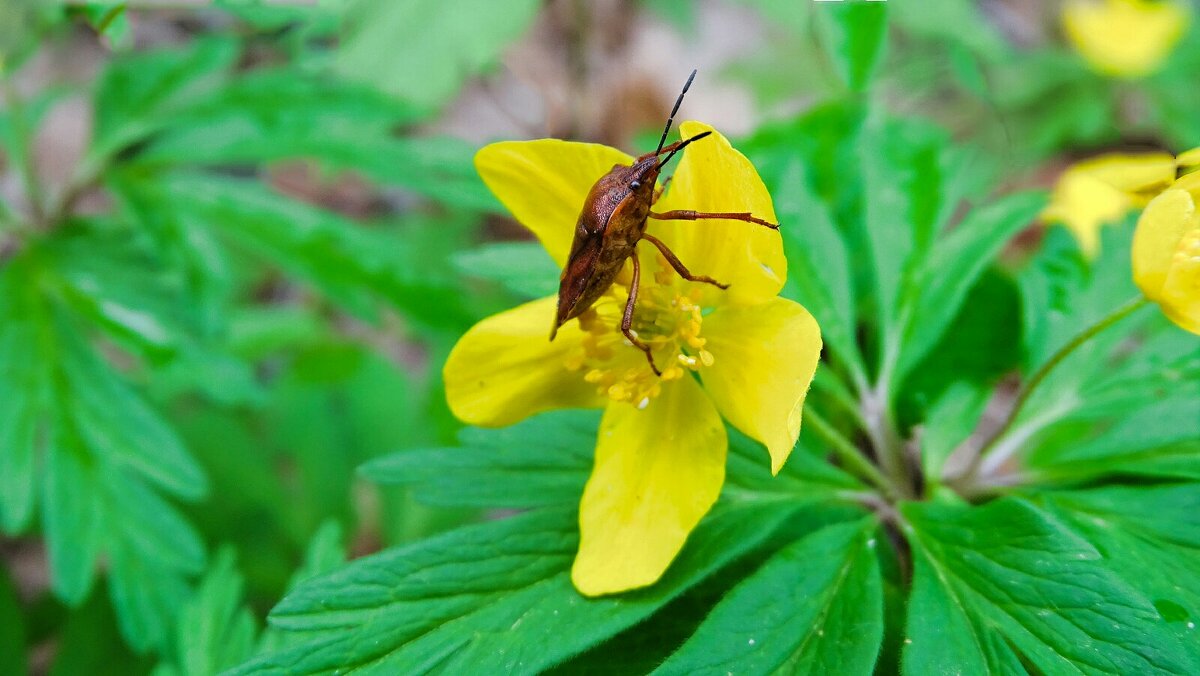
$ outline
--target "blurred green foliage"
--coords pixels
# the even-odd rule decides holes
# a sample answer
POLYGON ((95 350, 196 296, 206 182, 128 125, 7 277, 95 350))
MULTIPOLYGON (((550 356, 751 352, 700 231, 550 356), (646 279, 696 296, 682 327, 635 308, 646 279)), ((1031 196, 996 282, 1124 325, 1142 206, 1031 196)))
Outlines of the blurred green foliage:
MULTIPOLYGON (((1078 333, 1136 294, 1128 272, 1132 221, 1105 229, 1100 258, 1088 261, 1064 229, 1050 229, 1014 247, 1046 202, 1043 190, 1027 190, 1041 161, 1112 146, 1148 143, 1178 150, 1200 144, 1194 74, 1200 61, 1200 31, 1193 28, 1161 70, 1140 82, 1102 78, 1056 40, 1019 46, 972 1, 818 3, 747 0, 737 3, 767 24, 768 41, 723 70, 768 109, 803 98, 804 112, 776 116, 734 144, 754 162, 774 197, 790 268, 785 295, 804 304, 821 323, 826 356, 807 404, 859 448, 901 445, 917 470, 904 501, 863 499, 877 487, 829 454, 828 440, 806 423, 796 452, 778 477, 768 476, 760 446, 732 430, 728 481, 720 499, 658 585, 620 596, 585 601, 570 585, 579 495, 590 471, 598 416, 574 410, 546 414, 504 430, 461 429, 444 404, 439 367, 457 337, 484 315, 555 291, 558 269, 537 244, 494 237, 500 206, 474 173, 472 143, 435 132, 438 114, 550 8, 536 2, 322 1, 308 7, 222 0, 173 44, 145 47, 124 3, 0 3, 1 146, 6 183, 0 204, 0 533, 0 673, 141 673, 516 672, 813 673, 1040 672, 1197 673, 1200 663, 1192 630, 1199 615, 1200 353, 1195 339, 1144 308, 1066 359, 994 448, 997 484, 963 492, 953 455, 979 443, 989 404, 1007 375, 1034 373, 1078 333), (85 96, 93 121, 86 150, 60 183, 47 183, 37 167, 36 135, 61 101, 85 96), (106 50, 92 82, 25 87, 38 55, 85 37, 106 50), (24 584, 12 560, 44 548, 47 584, 24 584), (347 205, 316 193, 345 181, 364 187, 371 199, 347 205)), ((692 3, 652 0, 627 8, 690 36, 699 29, 692 3)))

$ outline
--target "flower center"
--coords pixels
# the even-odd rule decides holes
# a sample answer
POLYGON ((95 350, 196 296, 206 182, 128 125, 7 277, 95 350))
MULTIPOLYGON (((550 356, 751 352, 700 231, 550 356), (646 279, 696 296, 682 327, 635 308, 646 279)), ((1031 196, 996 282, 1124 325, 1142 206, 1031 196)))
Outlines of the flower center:
POLYGON ((637 338, 649 346, 661 376, 654 373, 641 350, 637 348, 622 334, 620 326, 627 296, 627 287, 615 285, 591 308, 579 317, 580 326, 585 333, 581 346, 566 358, 567 369, 580 372, 585 380, 596 385, 598 393, 615 401, 627 402, 643 408, 661 392, 662 383, 683 378, 688 370, 695 371, 714 362, 713 355, 704 348, 706 341, 700 334, 703 321, 702 309, 698 302, 701 290, 694 284, 685 285, 660 255, 652 284, 643 278, 633 316, 632 329, 637 338))

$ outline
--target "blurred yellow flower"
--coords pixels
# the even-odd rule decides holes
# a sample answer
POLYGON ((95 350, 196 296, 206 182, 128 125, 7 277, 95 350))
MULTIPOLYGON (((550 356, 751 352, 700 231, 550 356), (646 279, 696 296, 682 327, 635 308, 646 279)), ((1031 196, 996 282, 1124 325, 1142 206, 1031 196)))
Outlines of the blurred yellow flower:
POLYGON ((1099 249, 1099 229, 1144 206, 1157 194, 1170 185, 1176 174, 1176 160, 1168 153, 1148 153, 1137 155, 1109 154, 1085 160, 1069 167, 1058 180, 1049 203, 1040 216, 1043 221, 1049 223, 1062 223, 1074 234, 1086 256, 1093 258, 1099 249))
MULTIPOLYGON (((787 275, 779 232, 736 221, 651 221, 651 233, 665 242, 691 270, 731 284, 728 290, 682 281, 649 244, 638 249, 644 269, 656 272, 642 276, 634 330, 650 346, 663 377, 655 377, 642 353, 624 340, 618 328, 629 281, 627 274, 578 321, 562 326, 554 343, 546 339, 555 315, 555 297, 540 299, 480 321, 459 340, 444 366, 448 405, 461 421, 480 426, 503 426, 544 410, 566 407, 605 407, 595 454, 595 464, 580 503, 580 547, 571 573, 575 586, 587 596, 624 591, 656 582, 717 498, 724 481, 728 438, 721 417, 768 448, 772 472, 779 472, 798 438, 803 403, 821 352, 821 336, 814 318, 799 304, 777 297, 787 275)), ((566 259, 579 212, 592 184, 615 164, 630 164, 634 158, 606 146, 550 140, 493 143, 476 154, 476 168, 490 189, 521 223, 532 230, 560 266, 566 259)), ((712 136, 687 148, 669 190, 655 206, 656 210, 746 211, 773 222, 775 216, 769 194, 750 162, 715 132, 712 136)), ((680 126, 685 137, 711 129, 690 121, 680 126)))
POLYGON ((1197 213, 1196 202, 1200 192, 1200 174, 1192 173, 1181 179, 1151 202, 1140 217, 1133 240, 1132 259, 1134 281, 1148 299, 1158 304, 1166 316, 1185 330, 1200 335, 1200 217, 1197 213))
POLYGON ((1186 4, 1179 0, 1067 0, 1062 11, 1062 20, 1066 36, 1073 46, 1094 70, 1104 75, 1125 78, 1137 78, 1150 74, 1159 69, 1185 32, 1190 20, 1190 12, 1186 4))

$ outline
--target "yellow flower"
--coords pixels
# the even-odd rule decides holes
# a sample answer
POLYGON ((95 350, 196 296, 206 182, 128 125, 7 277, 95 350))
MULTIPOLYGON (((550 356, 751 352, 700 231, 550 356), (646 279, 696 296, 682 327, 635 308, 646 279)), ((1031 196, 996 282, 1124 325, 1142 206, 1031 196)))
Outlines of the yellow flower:
POLYGON ((1134 236, 1132 253, 1133 275, 1135 282, 1149 300, 1156 302, 1169 319, 1187 331, 1200 335, 1200 217, 1196 209, 1196 201, 1200 193, 1200 173, 1192 173, 1185 176, 1151 202, 1140 217, 1134 236))
POLYGON ((1082 161, 1068 168, 1058 180, 1048 205, 1041 215, 1043 221, 1049 223, 1062 223, 1074 234, 1086 256, 1093 258, 1099 250, 1099 227, 1116 221, 1127 214, 1146 205, 1155 195, 1170 185, 1176 174, 1176 160, 1168 153, 1148 153, 1137 155, 1108 154, 1082 161))
POLYGON ((1073 46, 1094 70, 1104 75, 1126 78, 1139 78, 1158 70, 1185 32, 1190 20, 1190 12, 1185 3, 1178 0, 1067 0, 1062 11, 1062 19, 1066 36, 1073 46))
MULTIPOLYGON (((448 401, 454 414, 469 425, 503 426, 544 410, 566 407, 604 407, 593 471, 582 496, 579 516, 581 540, 571 577, 585 596, 613 593, 648 585, 659 579, 694 527, 716 501, 724 480, 728 438, 721 417, 768 448, 772 472, 779 472, 798 437, 803 402, 816 368, 822 343, 817 323, 801 305, 777 297, 787 273, 779 232, 739 221, 650 221, 649 231, 666 243, 691 270, 731 285, 728 290, 682 280, 647 242, 638 248, 643 270, 634 326, 638 337, 650 345, 663 377, 654 376, 643 353, 625 341, 618 328, 629 282, 627 274, 587 313, 562 327, 553 343, 546 339, 555 316, 556 298, 544 298, 488 318, 471 328, 453 349, 443 369, 448 401)), ((604 146, 555 140, 495 143, 480 150, 475 163, 485 183, 518 220, 533 231, 560 266, 565 261, 582 204, 594 182, 616 164, 631 164, 631 156, 604 146)), ((774 222, 771 199, 752 165, 718 133, 686 148, 669 190, 655 206, 656 211, 680 209, 747 212, 774 222)), ((680 128, 687 138, 711 128, 689 121, 680 128)))

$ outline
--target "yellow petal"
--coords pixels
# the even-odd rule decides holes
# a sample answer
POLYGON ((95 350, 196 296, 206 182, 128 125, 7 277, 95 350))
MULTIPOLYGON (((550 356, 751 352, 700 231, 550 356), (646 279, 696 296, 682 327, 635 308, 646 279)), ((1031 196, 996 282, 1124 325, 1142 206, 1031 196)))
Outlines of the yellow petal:
POLYGON ((822 347, 820 330, 815 320, 804 307, 790 300, 776 298, 757 305, 721 307, 704 320, 707 347, 714 357, 712 365, 700 371, 706 389, 723 416, 738 429, 766 445, 770 455, 772 473, 778 473, 798 439, 804 401, 816 369, 822 347))
POLYGON ((715 409, 694 379, 686 378, 665 385, 663 393, 642 410, 620 402, 609 405, 601 425, 593 472, 585 488, 580 507, 580 546, 572 571, 572 580, 581 593, 591 596, 614 593, 649 585, 658 580, 682 547, 689 534, 717 499, 724 480, 728 436, 715 409))
POLYGON ((1158 69, 1183 35, 1189 22, 1190 14, 1185 4, 1176 0, 1068 0, 1062 11, 1062 21, 1068 40, 1093 69, 1102 74, 1133 79, 1149 74, 1158 69))
POLYGON ((1172 188, 1188 192, 1192 197, 1194 201, 1200 200, 1200 171, 1192 171, 1194 172, 1184 174, 1170 186, 1172 188))
MULTIPOLYGON (((756 302, 776 295, 786 280, 787 270, 779 232, 751 223, 729 220, 672 221, 649 220, 647 231, 663 240, 694 274, 707 275, 732 286, 725 293, 708 286, 706 293, 722 293, 735 302, 756 302)), ((686 210, 717 212, 748 212, 771 223, 777 223, 770 195, 751 163, 715 130, 712 136, 698 141, 687 148, 666 194, 654 207, 653 211, 686 210)), ((697 122, 684 122, 680 127, 682 137, 687 138, 713 128, 697 122)), ((780 227, 804 227, 803 223, 786 223, 780 227)))
POLYGON ((1141 196, 1147 200, 1168 187, 1175 177, 1176 159, 1167 153, 1158 152, 1133 155, 1123 154, 1106 154, 1079 163, 1075 166, 1126 194, 1141 196))
POLYGON ((634 159, 618 150, 603 145, 563 141, 555 139, 499 142, 484 147, 475 155, 475 166, 486 185, 519 222, 534 233, 560 267, 567 258, 575 227, 585 199, 593 184, 616 164, 630 165, 634 159))
POLYGON ((575 407, 598 407, 605 401, 596 394, 594 386, 586 383, 580 373, 568 370, 565 364, 581 347, 583 333, 575 321, 563 326, 552 343, 548 338, 554 315, 556 299, 552 297, 531 302, 483 320, 470 329, 452 349, 443 370, 447 401, 454 415, 467 424, 482 426, 504 426, 544 410, 575 407))
POLYGON ((1132 256, 1134 280, 1147 298, 1159 304, 1166 316, 1186 330, 1200 334, 1200 220, 1192 194, 1185 190, 1171 189, 1154 199, 1141 215, 1134 237, 1132 256))
POLYGON ((1165 315, 1180 327, 1200 336, 1200 226, 1187 234, 1177 250, 1175 262, 1172 266, 1163 288, 1159 304, 1165 315))
POLYGON ((1176 160, 1178 169, 1180 175, 1190 174, 1200 166, 1200 146, 1184 152, 1177 156, 1176 160))
POLYGON ((1098 250, 1100 226, 1116 221, 1137 207, 1145 204, 1149 198, 1169 185, 1175 174, 1175 159, 1165 152, 1139 155, 1110 154, 1077 163, 1065 171, 1057 183, 1050 202, 1041 215, 1045 222, 1061 222, 1074 234, 1087 257, 1094 257, 1098 250))

